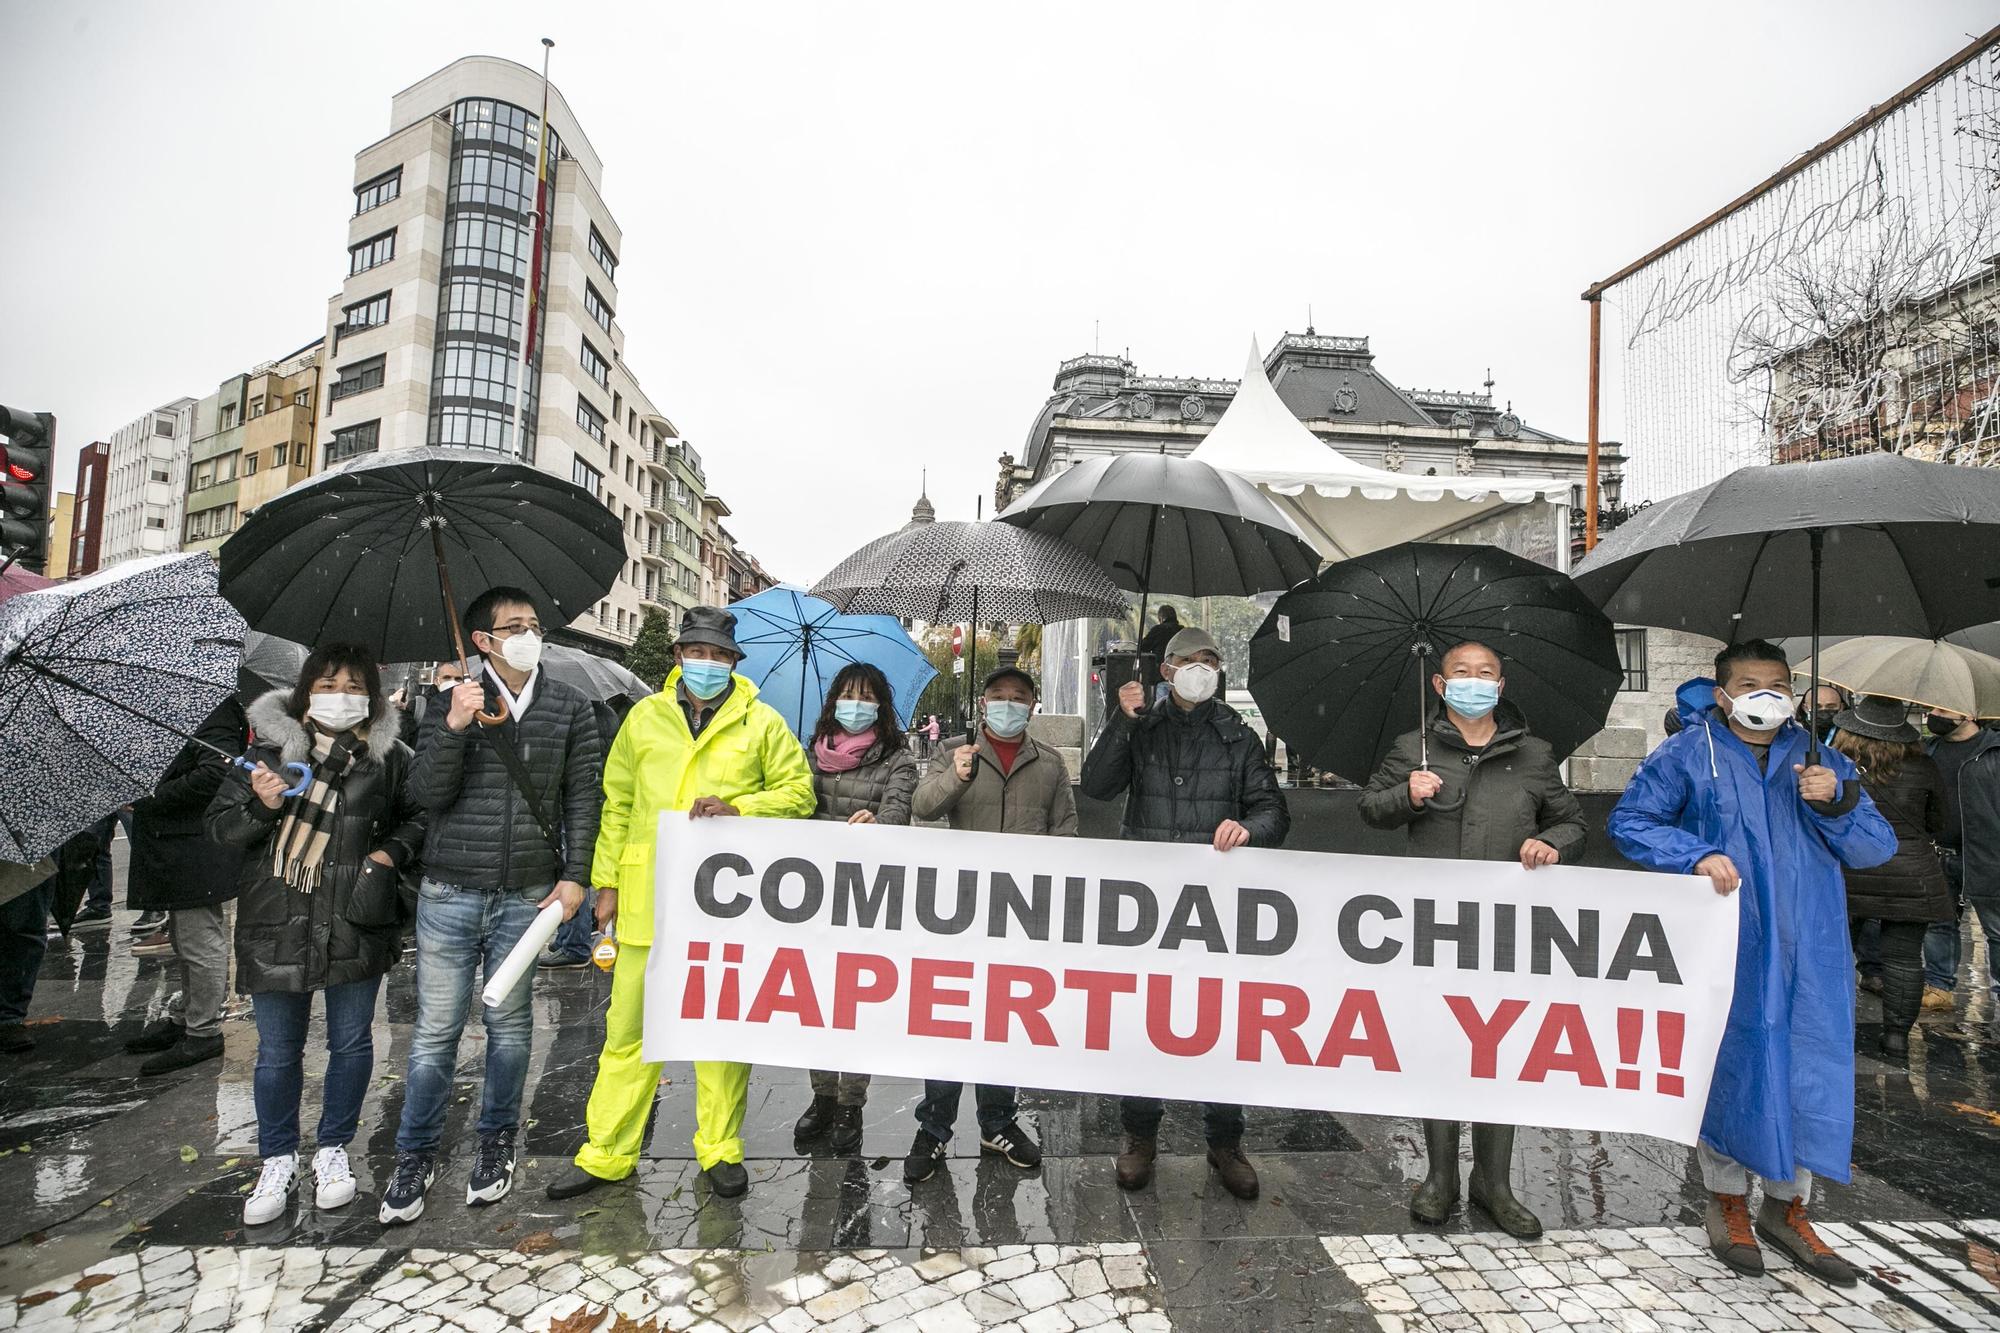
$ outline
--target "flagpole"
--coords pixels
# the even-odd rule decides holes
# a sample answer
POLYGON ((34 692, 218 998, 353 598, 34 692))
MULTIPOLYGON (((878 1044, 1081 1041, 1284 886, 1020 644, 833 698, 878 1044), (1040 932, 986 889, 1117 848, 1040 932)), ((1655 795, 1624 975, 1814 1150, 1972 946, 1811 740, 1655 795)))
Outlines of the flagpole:
POLYGON ((547 211, 546 207, 549 83, 549 61, 554 42, 546 37, 541 39, 544 47, 543 92, 536 156, 536 179, 533 215, 530 230, 531 252, 524 312, 520 362, 518 366, 511 439, 520 461, 531 463, 523 433, 523 414, 538 312, 538 296, 542 273, 542 255, 547 211))

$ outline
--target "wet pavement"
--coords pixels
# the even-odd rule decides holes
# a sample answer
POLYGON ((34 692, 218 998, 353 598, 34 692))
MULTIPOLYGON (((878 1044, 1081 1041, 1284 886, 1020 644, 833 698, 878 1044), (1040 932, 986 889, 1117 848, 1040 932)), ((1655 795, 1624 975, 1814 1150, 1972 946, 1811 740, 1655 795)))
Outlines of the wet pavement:
MULTIPOLYGON (((1116 1189, 1117 1099, 1023 1090, 1021 1118, 1047 1153, 1034 1173, 979 1155, 968 1096, 948 1170, 913 1188, 900 1179, 921 1085, 883 1078, 872 1085, 862 1152, 850 1159, 800 1153, 790 1128, 810 1097, 802 1072, 772 1069, 754 1074, 746 1133, 752 1189, 738 1201, 711 1198, 692 1160, 693 1081, 686 1066, 669 1066, 640 1172, 631 1181, 561 1205, 540 1191, 579 1143, 610 982, 596 970, 541 974, 518 1188, 498 1206, 469 1211, 462 1195, 484 1045, 475 1026, 463 1046, 443 1168, 427 1217, 390 1230, 375 1222, 376 1188, 390 1168, 415 999, 408 959, 390 976, 375 1027, 376 1070, 352 1154, 362 1194, 351 1206, 246 1231, 239 1210, 258 1167, 251 1085, 256 1035, 244 1012, 227 1023, 224 1059, 144 1082, 120 1044, 164 1008, 174 987, 173 960, 131 958, 122 911, 117 925, 50 950, 29 1027, 39 1049, 0 1066, 0 1328, 525 1328, 1020 1329, 1436 1328, 1478 1330, 1712 1328, 2000 1328, 2000 1204, 2000 1046, 1979 1039, 1994 1018, 1984 994, 1954 1014, 1927 1015, 1906 1065, 1875 1059, 1875 1000, 1861 997, 1854 1184, 1824 1188, 1814 1210, 1871 1272, 1862 1290, 1838 1297, 1772 1257, 1773 1275, 1754 1281, 1707 1270, 1689 1151, 1654 1139, 1522 1130, 1514 1176, 1552 1234, 1531 1248, 1505 1241, 1477 1212, 1431 1234, 1411 1224, 1405 1201, 1423 1161, 1415 1122, 1253 1108, 1244 1146, 1263 1174, 1263 1197, 1246 1205, 1224 1193, 1203 1160, 1198 1107, 1170 1107, 1155 1184, 1133 1195, 1116 1189)), ((324 1061, 317 1021, 308 1054, 307 1126, 324 1061)), ((1966 972, 1983 965, 1983 943, 1967 935, 1966 972)))

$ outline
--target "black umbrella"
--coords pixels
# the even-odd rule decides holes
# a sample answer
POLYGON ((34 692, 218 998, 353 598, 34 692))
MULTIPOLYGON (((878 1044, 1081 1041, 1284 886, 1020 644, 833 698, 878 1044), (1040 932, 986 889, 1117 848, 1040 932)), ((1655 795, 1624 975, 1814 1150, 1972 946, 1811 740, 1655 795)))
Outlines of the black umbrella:
POLYGON ((810 591, 845 613, 887 615, 942 624, 969 622, 975 626, 973 655, 968 674, 977 678, 976 641, 982 599, 988 617, 1012 624, 1045 624, 1086 617, 1123 615, 1127 603, 1112 580, 1087 554, 1062 539, 998 522, 914 522, 851 553, 810 591))
POLYGON ((560 625, 582 616, 610 589, 626 559, 623 527, 602 502, 581 487, 534 468, 474 450, 414 448, 361 456, 305 481, 256 509, 221 549, 221 591, 256 630, 300 643, 351 642, 367 647, 386 663, 467 657, 454 586, 478 592, 501 585, 523 588, 560 625))
POLYGON ((1142 594, 1171 593, 1195 596, 1243 596, 1289 588, 1312 576, 1321 563, 1317 552, 1282 511, 1254 485, 1231 473, 1197 460, 1164 454, 1131 453, 1087 459, 1040 482, 999 516, 999 521, 1063 538, 1095 559, 1121 588, 1142 594))
POLYGON ((1271 729, 1318 768, 1362 781, 1371 774, 1399 735, 1417 726, 1427 767, 1427 718, 1435 697, 1430 681, 1447 649, 1467 641, 1481 642, 1502 656, 1506 699, 1520 709, 1534 732, 1563 757, 1601 729, 1623 677, 1612 624, 1562 573, 1490 546, 1409 543, 1330 565, 1314 580, 1282 596, 1250 642, 1250 689, 1271 729))
POLYGON ((1810 635, 1817 660, 1821 634, 1936 637, 2000 617, 2000 471, 1917 461, 1897 454, 1877 453, 1830 461, 1744 467, 1707 486, 1647 507, 1611 532, 1579 566, 1575 581, 1614 621, 1682 630, 1730 641, 1810 635))

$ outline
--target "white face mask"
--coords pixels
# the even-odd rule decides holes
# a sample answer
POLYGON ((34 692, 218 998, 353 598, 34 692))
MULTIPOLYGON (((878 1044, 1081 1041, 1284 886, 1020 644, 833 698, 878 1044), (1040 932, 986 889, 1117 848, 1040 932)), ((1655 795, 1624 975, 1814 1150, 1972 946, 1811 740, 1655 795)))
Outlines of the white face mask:
POLYGON ((371 702, 366 696, 343 693, 312 694, 308 703, 307 712, 312 721, 329 731, 345 731, 357 725, 368 717, 371 710, 371 702))
POLYGON ((539 664, 544 646, 542 637, 530 631, 523 631, 510 636, 502 642, 501 655, 508 665, 521 672, 533 672, 539 664))
POLYGON ((1731 697, 1730 718, 1747 730, 1758 732, 1771 732, 1776 730, 1792 717, 1795 705, 1792 696, 1788 691, 1776 689, 1759 689, 1738 697, 1724 696, 1731 697))
POLYGON ((1219 680, 1219 671, 1198 661, 1177 665, 1171 684, 1174 693, 1186 703, 1199 704, 1214 696, 1219 680))

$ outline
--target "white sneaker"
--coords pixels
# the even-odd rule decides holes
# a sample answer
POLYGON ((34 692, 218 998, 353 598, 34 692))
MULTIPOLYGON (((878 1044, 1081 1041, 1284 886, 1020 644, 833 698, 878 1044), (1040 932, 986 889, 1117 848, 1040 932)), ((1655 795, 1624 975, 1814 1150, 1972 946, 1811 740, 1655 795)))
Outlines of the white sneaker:
POLYGON ((246 1226, 259 1226, 284 1217, 298 1171, 298 1158, 295 1153, 265 1159, 259 1181, 244 1203, 244 1222, 246 1226))
POLYGON ((318 1149, 313 1160, 313 1171, 317 1184, 315 1201, 318 1208, 324 1210, 340 1208, 351 1202, 356 1194, 356 1184, 345 1148, 336 1146, 318 1149))

